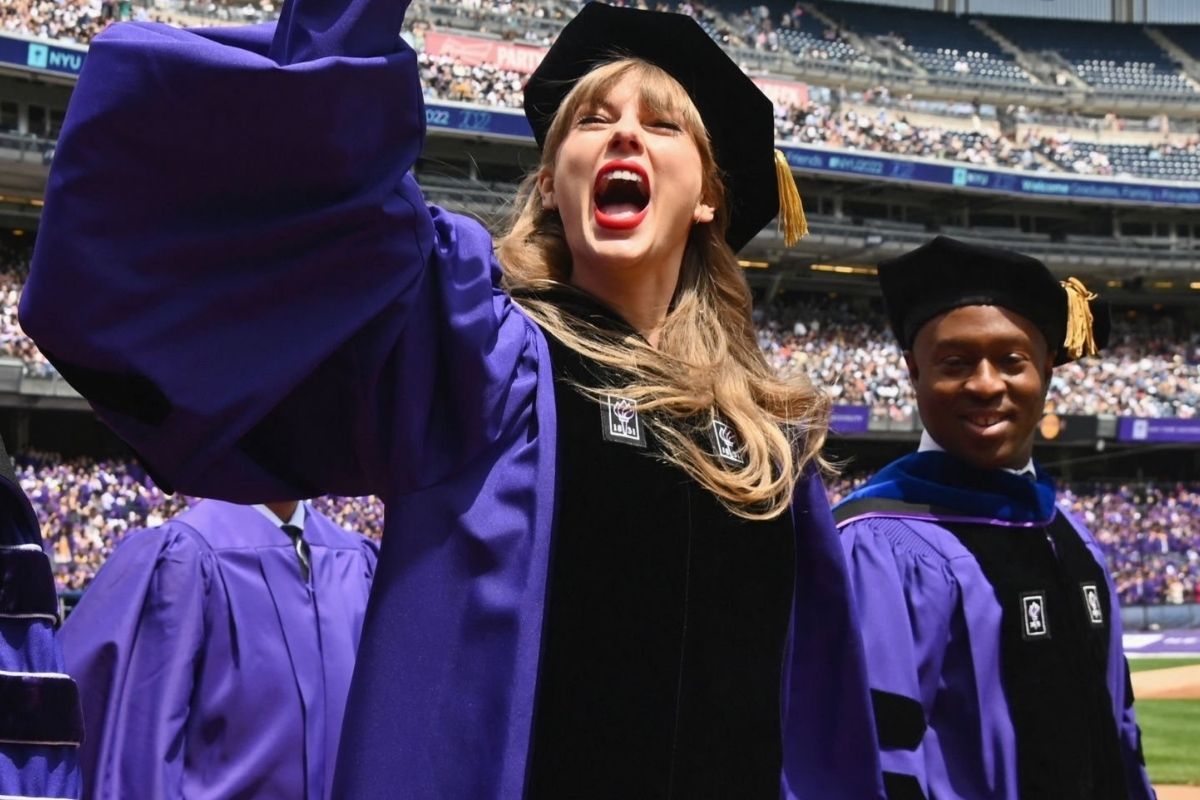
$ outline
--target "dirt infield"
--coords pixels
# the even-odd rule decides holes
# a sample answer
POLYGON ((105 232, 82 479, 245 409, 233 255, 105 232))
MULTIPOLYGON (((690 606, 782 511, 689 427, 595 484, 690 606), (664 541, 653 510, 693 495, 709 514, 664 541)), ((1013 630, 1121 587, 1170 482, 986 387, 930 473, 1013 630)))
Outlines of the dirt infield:
MULTIPOLYGON (((1131 676, 1136 699, 1200 699, 1200 665, 1188 666, 1149 670, 1135 673, 1131 676)), ((1196 800, 1200 800, 1199 794, 1196 800)))
POLYGON ((1158 800, 1200 800, 1200 787, 1190 786, 1155 786, 1155 790, 1157 794, 1158 800))

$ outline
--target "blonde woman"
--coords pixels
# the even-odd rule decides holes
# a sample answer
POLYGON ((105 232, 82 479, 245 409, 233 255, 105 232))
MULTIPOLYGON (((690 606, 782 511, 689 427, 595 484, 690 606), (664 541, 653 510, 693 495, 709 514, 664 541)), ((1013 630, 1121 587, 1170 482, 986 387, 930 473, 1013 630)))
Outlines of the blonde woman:
POLYGON ((409 172, 421 148, 423 121, 414 55, 397 40, 404 4, 357 0, 334 12, 314 1, 288 4, 277 28, 183 32, 159 26, 118 26, 97 41, 75 94, 55 163, 22 321, 51 359, 168 487, 235 500, 374 493, 387 500, 387 529, 343 732, 333 796, 352 798, 863 798, 880 796, 869 703, 841 554, 815 464, 825 434, 828 402, 813 386, 772 376, 754 345, 749 295, 733 254, 777 213, 782 192, 789 235, 798 232, 790 175, 774 160, 770 103, 688 17, 590 5, 567 27, 526 89, 527 111, 544 159, 522 190, 512 230, 495 244, 479 224, 426 204, 409 172))

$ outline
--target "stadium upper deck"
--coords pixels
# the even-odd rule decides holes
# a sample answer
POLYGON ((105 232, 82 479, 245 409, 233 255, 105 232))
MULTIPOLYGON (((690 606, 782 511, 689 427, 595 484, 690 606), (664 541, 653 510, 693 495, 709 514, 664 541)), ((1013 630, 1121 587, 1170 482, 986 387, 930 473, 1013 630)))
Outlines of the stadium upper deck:
MULTIPOLYGON (((719 0, 706 4, 685 1, 655 4, 694 15, 711 35, 747 63, 768 63, 781 73, 801 77, 835 68, 843 77, 873 80, 892 77, 898 85, 915 82, 931 91, 959 85, 968 91, 1021 92, 1064 106, 1123 99, 1139 108, 1166 103, 1185 116, 1200 116, 1200 109, 1187 109, 1187 102, 1200 92, 1197 65, 1197 26, 1160 26, 957 15, 833 0, 752 4, 737 0, 719 0)), ((170 0, 10 0, 0 12, 2 30, 85 44, 112 19, 157 18, 193 23, 205 20, 238 24, 272 18, 278 8, 269 0, 257 2, 170 0)), ((548 45, 577 5, 566 0, 540 1, 422 0, 412 11, 439 27, 548 45)))

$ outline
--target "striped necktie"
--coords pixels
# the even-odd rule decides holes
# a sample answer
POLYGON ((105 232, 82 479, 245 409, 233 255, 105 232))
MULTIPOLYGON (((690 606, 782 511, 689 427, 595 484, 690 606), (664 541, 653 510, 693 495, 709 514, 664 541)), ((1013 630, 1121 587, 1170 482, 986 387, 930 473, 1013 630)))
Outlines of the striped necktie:
POLYGON ((309 548, 303 537, 303 533, 302 529, 294 525, 286 524, 282 526, 282 529, 291 539, 300 563, 302 578, 307 583, 309 579, 310 571, 310 553, 309 548))

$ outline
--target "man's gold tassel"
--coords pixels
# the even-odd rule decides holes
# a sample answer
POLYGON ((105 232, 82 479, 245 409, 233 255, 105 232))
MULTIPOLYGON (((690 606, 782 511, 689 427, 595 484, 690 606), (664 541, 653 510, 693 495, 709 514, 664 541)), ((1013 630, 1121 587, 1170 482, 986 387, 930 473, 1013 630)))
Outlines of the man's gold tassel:
POLYGON ((1095 355, 1098 351, 1094 337, 1094 319, 1088 302, 1098 296, 1090 292, 1078 278, 1072 277, 1060 283, 1066 291, 1068 301, 1067 326, 1064 348, 1072 360, 1085 356, 1095 355))
POLYGON ((783 153, 776 148, 775 159, 779 200, 779 212, 778 216, 779 226, 784 235, 785 244, 790 247, 809 232, 800 196, 790 167, 783 153))

